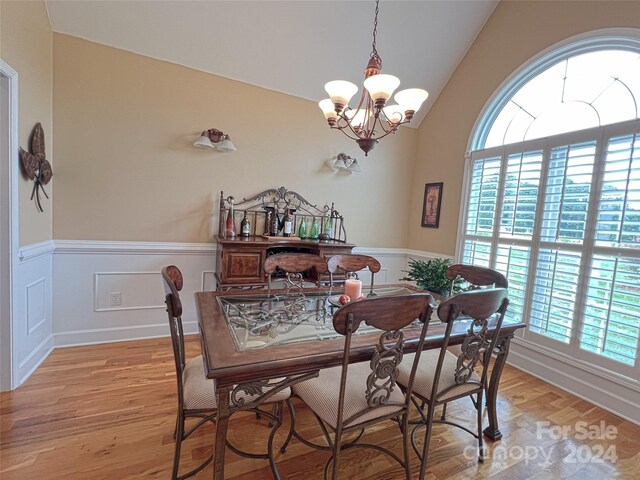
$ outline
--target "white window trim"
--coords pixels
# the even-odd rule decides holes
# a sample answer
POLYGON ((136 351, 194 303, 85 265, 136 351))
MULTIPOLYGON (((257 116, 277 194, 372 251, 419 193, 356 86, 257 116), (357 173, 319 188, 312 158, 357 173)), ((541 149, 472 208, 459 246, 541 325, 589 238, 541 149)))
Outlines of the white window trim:
POLYGON ((493 123, 502 109, 518 90, 536 76, 553 65, 572 56, 601 50, 612 49, 630 50, 636 52, 640 51, 640 28, 607 28, 574 36, 553 45, 528 60, 502 82, 485 104, 473 127, 467 146, 467 152, 478 150, 483 146, 493 123))

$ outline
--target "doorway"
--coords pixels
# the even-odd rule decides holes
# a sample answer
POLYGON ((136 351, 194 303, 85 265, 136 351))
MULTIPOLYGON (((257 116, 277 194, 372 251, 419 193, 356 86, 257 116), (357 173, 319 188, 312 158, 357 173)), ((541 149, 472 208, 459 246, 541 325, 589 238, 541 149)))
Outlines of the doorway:
POLYGON ((13 388, 15 380, 13 373, 13 316, 12 285, 17 256, 18 242, 17 224, 18 220, 17 199, 17 151, 18 121, 17 123, 18 105, 17 89, 18 73, 0 59, 0 390, 9 390, 13 388))

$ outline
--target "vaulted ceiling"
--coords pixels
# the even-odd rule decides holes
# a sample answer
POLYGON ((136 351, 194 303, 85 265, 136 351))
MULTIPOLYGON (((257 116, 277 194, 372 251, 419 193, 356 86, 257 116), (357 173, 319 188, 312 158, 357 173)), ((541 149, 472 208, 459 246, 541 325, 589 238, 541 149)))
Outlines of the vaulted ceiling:
MULTIPOLYGON (((47 0, 47 5, 53 30, 85 39, 292 95, 316 101, 327 97, 323 87, 327 81, 338 79, 349 80, 361 87, 364 68, 370 55, 375 1, 127 1, 47 0)), ((497 4, 498 0, 446 1, 383 1, 380 5, 377 48, 383 62, 383 73, 393 74, 402 79, 400 89, 414 87, 425 88, 431 95, 412 123, 417 126, 432 105, 497 4)))

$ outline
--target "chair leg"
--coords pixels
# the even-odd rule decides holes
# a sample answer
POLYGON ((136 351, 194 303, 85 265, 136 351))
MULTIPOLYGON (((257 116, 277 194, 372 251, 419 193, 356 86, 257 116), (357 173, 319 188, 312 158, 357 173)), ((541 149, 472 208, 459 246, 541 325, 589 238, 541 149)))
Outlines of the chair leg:
POLYGON ((426 429, 422 455, 420 472, 418 477, 420 480, 424 480, 426 474, 426 470, 428 458, 429 446, 432 429, 433 419, 435 407, 434 405, 435 401, 428 404, 428 405, 426 429))
POLYGON ((274 480, 280 480, 280 478, 275 461, 273 450, 273 441, 276 433, 282 423, 282 413, 281 409, 283 403, 279 402, 273 405, 272 411, 275 419, 271 421, 274 422, 268 441, 268 458, 274 480))
POLYGON ((447 403, 444 403, 443 406, 441 417, 441 421, 446 421, 446 417, 447 403))
POLYGON ((184 423, 185 419, 183 413, 179 411, 176 424, 175 447, 173 467, 172 474, 172 480, 177 480, 180 460, 181 446, 183 440, 184 432, 184 423))
POLYGON ((483 414, 482 403, 482 390, 477 395, 477 415, 478 431, 477 429, 478 438, 479 454, 478 459, 480 463, 484 462, 483 432, 482 429, 482 418, 483 414))
POLYGON ((290 426, 288 435, 285 441, 280 450, 284 454, 294 434, 295 430, 295 413, 293 405, 289 397, 286 401, 287 406, 290 416, 290 426))
POLYGON ((408 429, 409 421, 409 414, 407 410, 402 418, 402 424, 403 446, 403 450, 405 466, 405 472, 406 480, 411 480, 410 462, 409 445, 409 427, 408 429))
POLYGON ((334 450, 333 455, 332 480, 337 480, 338 476, 339 459, 341 448, 342 427, 339 425, 336 431, 335 439, 333 447, 334 450))

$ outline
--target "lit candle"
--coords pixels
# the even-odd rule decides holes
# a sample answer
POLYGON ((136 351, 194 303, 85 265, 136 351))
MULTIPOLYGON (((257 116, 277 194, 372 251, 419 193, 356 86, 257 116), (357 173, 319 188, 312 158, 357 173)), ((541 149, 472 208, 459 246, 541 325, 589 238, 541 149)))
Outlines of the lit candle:
POLYGON ((359 299, 362 295, 362 281, 355 279, 346 279, 344 289, 345 295, 349 296, 351 300, 355 300, 359 299))

